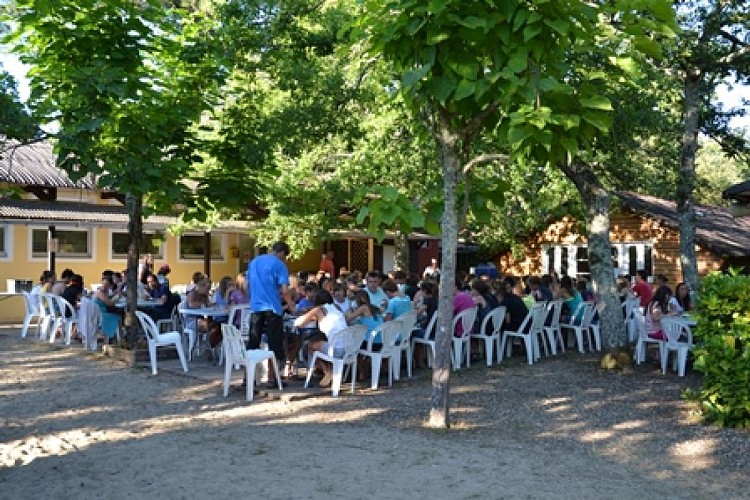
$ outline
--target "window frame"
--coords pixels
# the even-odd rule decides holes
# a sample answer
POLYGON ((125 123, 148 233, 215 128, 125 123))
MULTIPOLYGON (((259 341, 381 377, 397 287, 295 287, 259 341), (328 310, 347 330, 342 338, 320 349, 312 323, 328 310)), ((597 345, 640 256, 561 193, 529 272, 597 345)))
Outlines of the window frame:
MULTIPOLYGON (((178 262, 192 262, 201 261, 205 258, 203 254, 183 254, 183 237, 196 237, 203 238, 205 233, 187 232, 180 235, 177 239, 177 254, 178 262)), ((211 256, 210 260, 213 262, 226 262, 227 258, 227 235, 223 233, 217 233, 211 232, 211 238, 219 238, 218 245, 214 245, 212 240, 212 252, 218 247, 219 255, 217 256, 211 256)))
MULTIPOLYGON (((55 252, 56 258, 84 261, 92 261, 94 258, 94 250, 96 247, 96 233, 89 227, 56 226, 55 228, 59 238, 60 233, 71 232, 86 233, 86 252, 81 253, 79 252, 73 253, 62 251, 55 252)), ((30 260, 37 261, 46 260, 48 257, 48 252, 34 252, 34 233, 38 231, 44 232, 46 240, 48 237, 49 228, 42 226, 29 226, 28 231, 28 247, 30 260)))
MULTIPOLYGON (((109 232, 109 256, 111 260, 127 260, 127 252, 123 254, 121 253, 115 253, 114 244, 115 235, 118 234, 128 235, 128 231, 124 230, 112 229, 109 232)), ((157 252, 151 252, 155 260, 163 260, 167 250, 166 245, 166 236, 164 236, 157 252)), ((143 231, 144 236, 155 235, 158 231, 143 231)), ((146 252, 141 249, 141 256, 146 252)))

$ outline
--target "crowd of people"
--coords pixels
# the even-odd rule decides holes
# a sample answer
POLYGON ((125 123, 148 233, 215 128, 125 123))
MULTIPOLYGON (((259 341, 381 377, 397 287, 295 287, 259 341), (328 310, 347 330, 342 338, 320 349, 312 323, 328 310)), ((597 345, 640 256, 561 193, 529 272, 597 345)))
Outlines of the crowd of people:
MULTIPOLYGON (((318 272, 300 272, 290 276, 286 264, 289 246, 281 240, 251 261, 246 272, 235 277, 223 276, 213 291, 211 280, 201 272, 195 272, 184 296, 171 292, 169 279, 170 267, 166 263, 155 272, 153 257, 147 254, 138 268, 138 299, 150 302, 150 307, 144 308, 155 320, 168 318, 180 303, 186 308, 223 307, 228 311, 231 306, 249 304, 252 313, 248 349, 257 349, 265 340, 282 367, 285 360, 294 360, 304 340, 309 356, 315 351, 332 352, 334 356, 342 353, 343 339, 339 334, 348 326, 362 323, 373 336, 370 347, 375 350, 382 348, 382 339, 377 329, 385 322, 395 320, 411 310, 418 315, 414 337, 435 336, 428 328, 437 309, 441 272, 436 258, 420 274, 396 270, 387 275, 375 270, 364 273, 334 267, 334 255, 331 250, 323 256, 318 272), (284 329, 284 317, 295 316, 293 335, 284 329)), ((463 274, 455 280, 452 300, 454 316, 473 306, 478 309, 473 331, 477 333, 486 316, 497 307, 504 306, 506 312, 502 325, 487 324, 484 334, 490 334, 498 325, 501 331, 517 331, 525 321, 533 302, 563 301, 563 322, 580 322, 583 308, 578 307, 582 302, 597 300, 587 280, 549 274, 523 277, 503 276, 495 278, 463 274)), ((618 277, 618 289, 622 301, 636 298, 644 314, 647 333, 654 338, 663 338, 660 321, 665 315, 682 314, 692 309, 690 291, 684 283, 678 283, 674 294, 663 275, 656 276, 656 286, 650 285, 647 272, 637 271, 633 284, 629 276, 618 277)), ((114 338, 122 322, 123 310, 121 303, 126 287, 123 273, 106 270, 101 275, 101 283, 90 296, 102 311, 102 331, 108 340, 114 338)), ((59 295, 75 306, 87 292, 81 275, 65 268, 58 280, 54 272, 44 271, 34 291, 59 295)), ((205 320, 197 316, 186 316, 187 326, 211 332, 212 347, 221 341, 219 324, 228 320, 228 315, 205 320)), ((322 375, 320 385, 325 386, 331 383, 331 368, 322 362, 317 368, 322 375)), ((422 367, 424 353, 416 346, 415 367, 422 367)), ((460 336, 467 334, 460 325, 453 334, 460 336)), ((359 369, 363 377, 367 377, 367 365, 359 369)))

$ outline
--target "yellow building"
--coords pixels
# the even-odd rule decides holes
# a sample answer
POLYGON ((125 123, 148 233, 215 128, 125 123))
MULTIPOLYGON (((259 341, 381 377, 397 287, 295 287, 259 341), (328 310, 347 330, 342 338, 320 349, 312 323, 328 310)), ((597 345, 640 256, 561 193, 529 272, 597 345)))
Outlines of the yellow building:
MULTIPOLYGON (((128 214, 121 193, 98 191, 93 178, 89 177, 73 183, 64 170, 57 168, 50 143, 42 142, 24 146, 0 141, 0 292, 19 290, 37 282, 44 269, 52 269, 59 275, 66 267, 83 276, 85 286, 98 283, 104 270, 123 271, 126 266, 128 214)), ((157 270, 163 264, 169 264, 171 271, 169 278, 172 286, 187 285, 196 270, 208 274, 215 283, 224 276, 234 276, 246 270, 247 264, 257 253, 249 223, 229 222, 198 232, 188 232, 178 236, 170 235, 166 230, 178 219, 164 216, 150 216, 144 220, 144 233, 157 270), (203 255, 210 244, 211 258, 207 265, 203 255)), ((333 248, 336 253, 335 264, 353 270, 393 270, 393 246, 388 241, 377 245, 371 237, 358 233, 342 233, 336 240, 309 252, 300 259, 288 263, 290 271, 317 271, 324 248, 333 248)), ((412 239, 414 268, 420 270, 431 255, 437 255, 437 241, 423 235, 414 235, 412 239), (429 247, 429 255, 425 254, 424 246, 429 247)), ((0 323, 17 322, 23 319, 24 309, 21 297, 8 298, 0 295, 0 319, 0 323)))

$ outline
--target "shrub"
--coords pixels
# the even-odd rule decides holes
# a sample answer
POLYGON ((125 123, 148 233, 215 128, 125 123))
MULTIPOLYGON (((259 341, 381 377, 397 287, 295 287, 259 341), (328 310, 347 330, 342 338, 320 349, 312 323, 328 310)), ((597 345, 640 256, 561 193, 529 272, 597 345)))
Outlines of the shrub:
POLYGON ((699 291, 700 298, 696 309, 698 320, 694 333, 696 343, 694 368, 704 374, 703 384, 695 396, 701 403, 705 419, 721 426, 741 427, 750 428, 750 277, 731 270, 728 274, 712 273, 703 279, 699 291))

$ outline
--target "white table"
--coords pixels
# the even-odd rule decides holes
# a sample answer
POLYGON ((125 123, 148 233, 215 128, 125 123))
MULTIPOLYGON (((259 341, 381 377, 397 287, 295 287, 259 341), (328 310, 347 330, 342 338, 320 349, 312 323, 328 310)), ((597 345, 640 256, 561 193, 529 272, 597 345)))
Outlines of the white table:
MULTIPOLYGON (((178 310, 179 314, 184 318, 191 317, 200 317, 207 319, 218 317, 226 317, 229 313, 228 307, 216 306, 217 307, 188 308, 180 307, 178 310)), ((184 319, 183 324, 188 334, 188 346, 189 358, 192 362, 192 353, 197 344, 197 325, 193 327, 188 326, 188 321, 184 319)))

